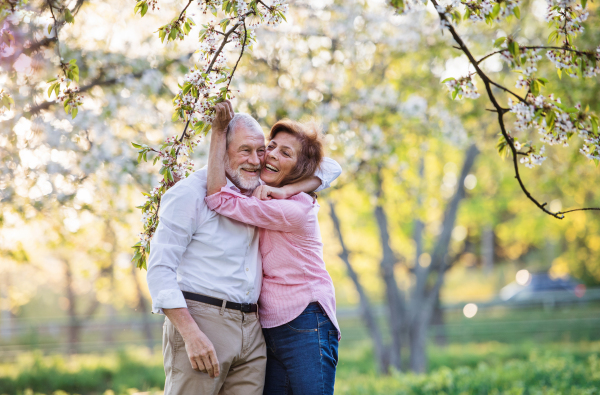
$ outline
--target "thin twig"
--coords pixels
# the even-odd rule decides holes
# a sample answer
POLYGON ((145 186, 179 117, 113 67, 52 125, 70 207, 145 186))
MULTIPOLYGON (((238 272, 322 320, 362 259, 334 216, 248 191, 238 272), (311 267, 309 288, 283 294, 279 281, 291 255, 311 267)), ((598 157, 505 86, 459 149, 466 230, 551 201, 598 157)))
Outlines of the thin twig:
MULTIPOLYGON (((237 29, 242 22, 241 21, 245 20, 246 14, 232 27, 229 31, 225 32, 224 37, 222 41, 220 46, 215 53, 205 73, 208 75, 212 70, 213 66, 224 47, 228 43, 228 39, 231 34, 237 29)), ((188 128, 191 120, 191 117, 187 121, 182 134, 179 139, 181 143, 186 136, 188 128)), ((197 102, 198 98, 193 102, 197 102)))
MULTIPOLYGON (((565 50, 567 51, 576 53, 581 56, 587 54, 587 52, 583 51, 581 51, 566 47, 546 46, 525 46, 519 48, 522 49, 528 50, 535 49, 550 49, 565 50)), ((477 60, 477 64, 479 64, 488 58, 494 55, 499 54, 503 52, 508 51, 508 49, 502 49, 497 51, 496 51, 486 55, 486 56, 482 57, 478 62, 477 60)))

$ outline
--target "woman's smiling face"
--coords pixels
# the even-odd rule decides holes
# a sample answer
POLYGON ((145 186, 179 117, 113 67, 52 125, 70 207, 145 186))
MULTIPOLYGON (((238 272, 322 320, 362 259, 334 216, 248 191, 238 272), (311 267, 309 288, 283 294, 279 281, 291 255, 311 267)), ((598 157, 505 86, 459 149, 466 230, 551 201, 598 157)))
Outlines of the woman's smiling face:
POLYGON ((264 183, 270 186, 277 187, 284 186, 280 184, 294 168, 298 160, 302 147, 300 141, 293 135, 283 131, 278 133, 268 144, 264 158, 264 161, 261 173, 261 178, 264 183))

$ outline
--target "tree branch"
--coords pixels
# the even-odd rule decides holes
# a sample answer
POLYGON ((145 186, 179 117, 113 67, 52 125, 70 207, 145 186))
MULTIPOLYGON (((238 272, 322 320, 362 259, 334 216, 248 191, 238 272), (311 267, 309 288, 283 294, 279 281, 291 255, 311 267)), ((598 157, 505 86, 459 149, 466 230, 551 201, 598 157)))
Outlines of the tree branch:
MULTIPOLYGON (((545 208, 548 203, 541 203, 531 195, 525 186, 519 173, 518 160, 518 152, 514 145, 513 140, 506 130, 503 117, 505 112, 498 102, 493 93, 491 87, 493 85, 501 88, 516 96, 515 94, 507 90, 494 82, 482 71, 474 57, 453 26, 448 19, 445 13, 438 12, 440 19, 445 22, 452 36, 475 69, 477 73, 484 83, 488 96, 498 114, 498 121, 502 135, 510 148, 512 155, 512 159, 515 175, 520 187, 529 200, 533 202, 536 206, 544 212, 558 219, 564 219, 564 214, 560 212, 554 213, 545 208)), ((437 0, 431 0, 436 9, 440 7, 437 0)), ((569 211, 583 210, 581 209, 575 209, 569 211)))
MULTIPOLYGON (((544 46, 525 46, 519 48, 528 50, 535 49, 546 49, 551 50, 549 49, 565 50, 567 51, 576 53, 581 56, 589 53, 585 51, 581 51, 566 47, 544 46)), ((508 49, 503 49, 496 51, 486 55, 476 62, 479 64, 488 58, 494 55, 499 54, 506 51, 508 52, 508 49)))

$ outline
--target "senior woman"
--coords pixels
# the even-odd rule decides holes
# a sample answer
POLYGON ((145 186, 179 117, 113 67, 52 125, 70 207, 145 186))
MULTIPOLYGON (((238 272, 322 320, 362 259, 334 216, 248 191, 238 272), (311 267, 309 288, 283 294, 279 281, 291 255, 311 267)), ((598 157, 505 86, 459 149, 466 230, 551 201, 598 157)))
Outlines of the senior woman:
MULTIPOLYGON (((255 196, 245 196, 227 187, 224 156, 226 133, 216 133, 212 136, 210 156, 208 168, 206 201, 209 208, 225 216, 260 228, 260 248, 263 264, 263 280, 259 303, 259 315, 267 347, 267 367, 264 394, 333 394, 340 333, 335 313, 335 296, 333 282, 326 269, 322 254, 322 244, 317 215, 319 206, 314 197, 303 192, 285 199, 260 200, 255 196)), ((264 188, 259 192, 274 195, 281 192, 277 188, 311 179, 323 157, 322 143, 318 130, 290 120, 278 121, 272 128, 261 171, 261 179, 269 188, 264 188)), ((217 107, 218 115, 222 115, 223 107, 217 107)))

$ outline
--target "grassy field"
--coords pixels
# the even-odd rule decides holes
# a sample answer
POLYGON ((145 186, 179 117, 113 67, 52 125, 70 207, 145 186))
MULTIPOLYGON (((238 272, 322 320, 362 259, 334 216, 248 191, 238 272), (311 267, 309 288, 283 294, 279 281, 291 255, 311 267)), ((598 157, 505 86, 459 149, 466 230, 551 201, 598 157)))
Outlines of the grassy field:
MULTIPOLYGON (((430 363, 430 372, 425 375, 397 373, 382 377, 377 375, 368 342, 363 341, 345 345, 341 348, 336 385, 336 394, 541 394, 600 394, 600 342, 592 342, 572 344, 554 343, 538 346, 523 344, 508 345, 497 343, 469 344, 456 344, 443 348, 433 348, 429 349, 430 363)), ((102 355, 54 356, 43 356, 34 353, 24 354, 14 363, 0 365, 0 394, 96 394, 111 395, 132 394, 140 391, 160 393, 164 380, 161 355, 157 353, 151 355, 146 349, 129 349, 124 351, 102 355)))

